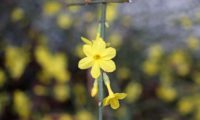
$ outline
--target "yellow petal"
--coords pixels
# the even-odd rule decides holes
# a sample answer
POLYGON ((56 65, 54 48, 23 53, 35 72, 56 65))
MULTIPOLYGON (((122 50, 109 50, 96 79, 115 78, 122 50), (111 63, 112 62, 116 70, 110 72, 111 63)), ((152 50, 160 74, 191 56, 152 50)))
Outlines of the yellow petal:
POLYGON ((128 95, 125 93, 116 93, 115 95, 117 99, 123 99, 128 95))
POLYGON ((86 57, 82 59, 79 61, 78 67, 81 69, 86 69, 92 66, 93 64, 93 62, 91 58, 90 57, 86 57))
POLYGON ((102 54, 103 59, 105 60, 109 60, 115 57, 116 55, 116 50, 114 48, 110 47, 105 50, 104 51, 102 54))
POLYGON ((105 106, 109 105, 109 98, 107 97, 103 99, 103 106, 105 106))
POLYGON ((103 52, 101 51, 105 50, 106 46, 106 44, 104 40, 100 37, 98 38, 97 39, 93 41, 93 48, 98 52, 103 52))
POLYGON ((81 39, 85 44, 92 45, 92 42, 86 38, 85 37, 81 37, 81 39))
POLYGON ((96 63, 92 66, 91 73, 92 77, 94 78, 98 78, 100 75, 100 68, 98 63, 96 63))
POLYGON ((83 47, 83 51, 86 56, 92 56, 93 54, 92 46, 88 45, 84 45, 83 47))
POLYGON ((113 72, 116 68, 115 63, 111 60, 107 60, 109 61, 101 61, 100 63, 100 67, 106 72, 113 72))
POLYGON ((116 109, 119 108, 120 105, 118 100, 116 99, 114 99, 110 101, 111 107, 112 109, 116 109))

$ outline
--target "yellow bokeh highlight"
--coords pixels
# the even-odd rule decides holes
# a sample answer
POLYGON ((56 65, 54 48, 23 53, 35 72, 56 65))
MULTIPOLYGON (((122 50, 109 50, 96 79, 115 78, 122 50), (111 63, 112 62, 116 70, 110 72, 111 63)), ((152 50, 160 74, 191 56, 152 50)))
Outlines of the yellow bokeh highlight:
POLYGON ((43 70, 40 75, 42 75, 39 77, 43 79, 43 81, 48 82, 47 80, 52 79, 50 78, 54 78, 60 83, 65 83, 69 81, 70 75, 69 71, 66 70, 67 64, 67 58, 65 54, 63 53, 58 53, 52 54, 46 47, 42 46, 38 46, 36 49, 35 54, 37 60, 40 65, 42 66, 43 70))
POLYGON ((46 15, 51 15, 49 16, 54 15, 59 11, 60 11, 61 7, 62 7, 60 3, 56 1, 48 1, 50 2, 45 2, 44 7, 43 5, 43 10, 46 15))
POLYGON ((68 114, 61 114, 58 120, 73 120, 72 116, 68 114))
POLYGON ((194 36, 190 36, 187 40, 186 43, 187 41, 187 46, 191 49, 195 50, 199 48, 200 44, 200 39, 198 39, 198 38, 194 36))
POLYGON ((71 19, 70 15, 62 13, 63 14, 58 15, 57 19, 57 23, 58 27, 62 28, 63 29, 67 29, 71 27, 72 23, 72 17, 71 19))
POLYGON ((166 102, 173 102, 171 101, 175 100, 176 96, 177 98, 177 93, 175 89, 175 88, 172 87, 167 85, 161 85, 161 87, 160 85, 156 91, 157 95, 160 99, 161 99, 166 102))
POLYGON ((200 106, 198 106, 195 110, 194 116, 194 120, 200 120, 200 106))
MULTIPOLYGON (((75 13, 81 10, 81 7, 79 6, 71 6, 73 7, 69 7, 68 6, 67 11, 69 10, 71 12, 75 13)), ((67 2, 69 2, 68 0, 67 2)))
POLYGON ((12 46, 8 46, 5 51, 6 67, 8 70, 12 78, 17 79, 21 77, 21 76, 24 72, 26 66, 29 61, 29 54, 28 54, 26 49, 16 47, 12 46))
POLYGON ((147 75, 152 76, 156 75, 159 71, 159 69, 160 69, 158 64, 157 63, 157 62, 149 60, 146 60, 143 64, 143 70, 147 75))
POLYGON ((114 33, 110 35, 108 41, 109 39, 110 44, 114 47, 119 47, 123 44, 122 37, 119 33, 114 33))
POLYGON ((76 119, 77 120, 95 120, 95 119, 91 113, 91 112, 84 110, 82 110, 78 112, 75 117, 76 119))
POLYGON ((200 84, 200 72, 194 72, 192 76, 192 80, 197 84, 200 84))
POLYGON ((127 67, 120 67, 119 69, 118 67, 117 73, 117 77, 122 80, 127 79, 129 78, 131 74, 131 70, 127 67))
POLYGON ((117 16, 117 5, 113 4, 111 6, 110 4, 107 8, 107 10, 106 17, 108 22, 111 22, 115 20, 117 16))
POLYGON ((43 96, 47 94, 47 88, 41 85, 37 85, 35 86, 34 86, 33 90, 35 94, 39 96, 43 96))
POLYGON ((14 103, 14 108, 15 112, 19 114, 19 115, 23 120, 27 120, 31 112, 30 109, 31 111, 31 107, 30 100, 26 94, 24 92, 20 91, 15 91, 14 94, 14 99, 13 97, 14 103))
POLYGON ((86 96, 86 92, 85 87, 81 84, 76 84, 73 88, 73 94, 75 97, 75 102, 77 106, 81 106, 85 104, 86 104, 87 100, 86 96))
POLYGON ((74 51, 75 54, 77 57, 82 58, 85 56, 82 49, 82 45, 78 44, 75 48, 75 51, 74 49, 75 53, 74 51))
POLYGON ((184 98, 180 100, 177 105, 178 109, 179 112, 184 115, 188 114, 193 111, 194 107, 194 105, 192 99, 188 98, 184 98))
POLYGON ((4 84, 6 79, 6 76, 3 70, 0 69, 0 86, 1 88, 4 84))
POLYGON ((16 8, 12 11, 11 16, 11 20, 14 22, 21 21, 19 20, 23 19, 24 15, 25 14, 23 9, 21 8, 16 8))
POLYGON ((188 55, 182 50, 178 50, 174 52, 169 56, 170 61, 173 66, 175 66, 175 68, 178 74, 182 76, 184 76, 188 74, 190 70, 190 61, 188 55))
POLYGON ((41 119, 44 120, 53 120, 53 119, 50 115, 46 115, 41 119))
POLYGON ((125 93, 127 93, 126 101, 129 103, 132 103, 136 101, 137 99, 138 101, 138 99, 142 93, 142 85, 138 83, 134 82, 130 83, 129 83, 125 90, 125 93))
POLYGON ((191 18, 190 18, 187 16, 182 16, 180 19, 181 26, 185 29, 190 29, 191 28, 193 24, 191 18))
POLYGON ((55 85, 53 88, 54 98, 59 101, 62 102, 66 101, 70 96, 70 90, 68 86, 64 84, 57 84, 59 85, 55 85))
POLYGON ((148 53, 149 57, 148 55, 149 59, 158 59, 163 55, 163 51, 162 46, 158 44, 156 44, 152 45, 149 49, 148 53))

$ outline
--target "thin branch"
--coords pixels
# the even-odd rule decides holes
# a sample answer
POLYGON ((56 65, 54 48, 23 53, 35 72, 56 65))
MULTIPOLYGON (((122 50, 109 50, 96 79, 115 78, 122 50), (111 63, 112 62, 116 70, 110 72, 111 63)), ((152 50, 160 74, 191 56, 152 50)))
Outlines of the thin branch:
POLYGON ((69 2, 69 3, 64 0, 58 0, 61 2, 67 7, 74 6, 89 5, 95 4, 108 3, 125 3, 133 1, 131 0, 102 0, 104 1, 100 0, 80 0, 76 2, 69 2))

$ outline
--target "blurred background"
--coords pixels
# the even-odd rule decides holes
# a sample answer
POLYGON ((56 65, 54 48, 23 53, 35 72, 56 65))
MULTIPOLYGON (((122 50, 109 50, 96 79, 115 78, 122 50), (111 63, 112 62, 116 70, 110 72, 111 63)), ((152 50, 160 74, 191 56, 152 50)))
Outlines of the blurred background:
MULTIPOLYGON (((77 66, 79 60, 83 57, 82 48, 81 36, 91 39, 95 38, 98 25, 98 8, 95 4, 91 6, 87 5, 67 8, 65 2, 73 2, 76 0, 1 0, 0 9, 0 120, 96 120, 98 114, 97 107, 97 98, 90 97, 90 92, 93 82, 87 70, 79 70, 77 66)), ((126 99, 120 102, 121 106, 118 110, 113 110, 109 107, 105 107, 105 111, 104 116, 105 120, 200 120, 200 0, 133 0, 133 4, 109 4, 107 11, 107 24, 106 39, 111 45, 117 49, 117 55, 115 59, 118 70, 111 74, 111 82, 112 87, 115 92, 126 92, 128 95, 126 99)))

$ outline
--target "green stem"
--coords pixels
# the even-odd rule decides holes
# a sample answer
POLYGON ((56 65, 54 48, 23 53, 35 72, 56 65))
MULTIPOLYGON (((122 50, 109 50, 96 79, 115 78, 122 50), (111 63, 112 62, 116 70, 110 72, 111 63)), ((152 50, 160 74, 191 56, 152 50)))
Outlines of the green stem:
POLYGON ((99 85, 98 83, 99 87, 98 94, 99 99, 98 97, 99 101, 99 105, 98 103, 99 107, 99 113, 98 117, 99 119, 97 120, 103 120, 103 102, 102 104, 103 98, 103 81, 102 72, 99 78, 99 85))
MULTIPOLYGON (((99 105, 99 115, 98 119, 99 118, 98 120, 103 120, 103 96, 104 98, 103 91, 103 78, 102 74, 103 76, 102 72, 99 78, 99 89, 98 93, 99 105)), ((101 10, 100 25, 101 23, 100 31, 100 35, 105 41, 105 28, 106 14, 106 3, 104 2, 102 3, 101 4, 101 10)))

